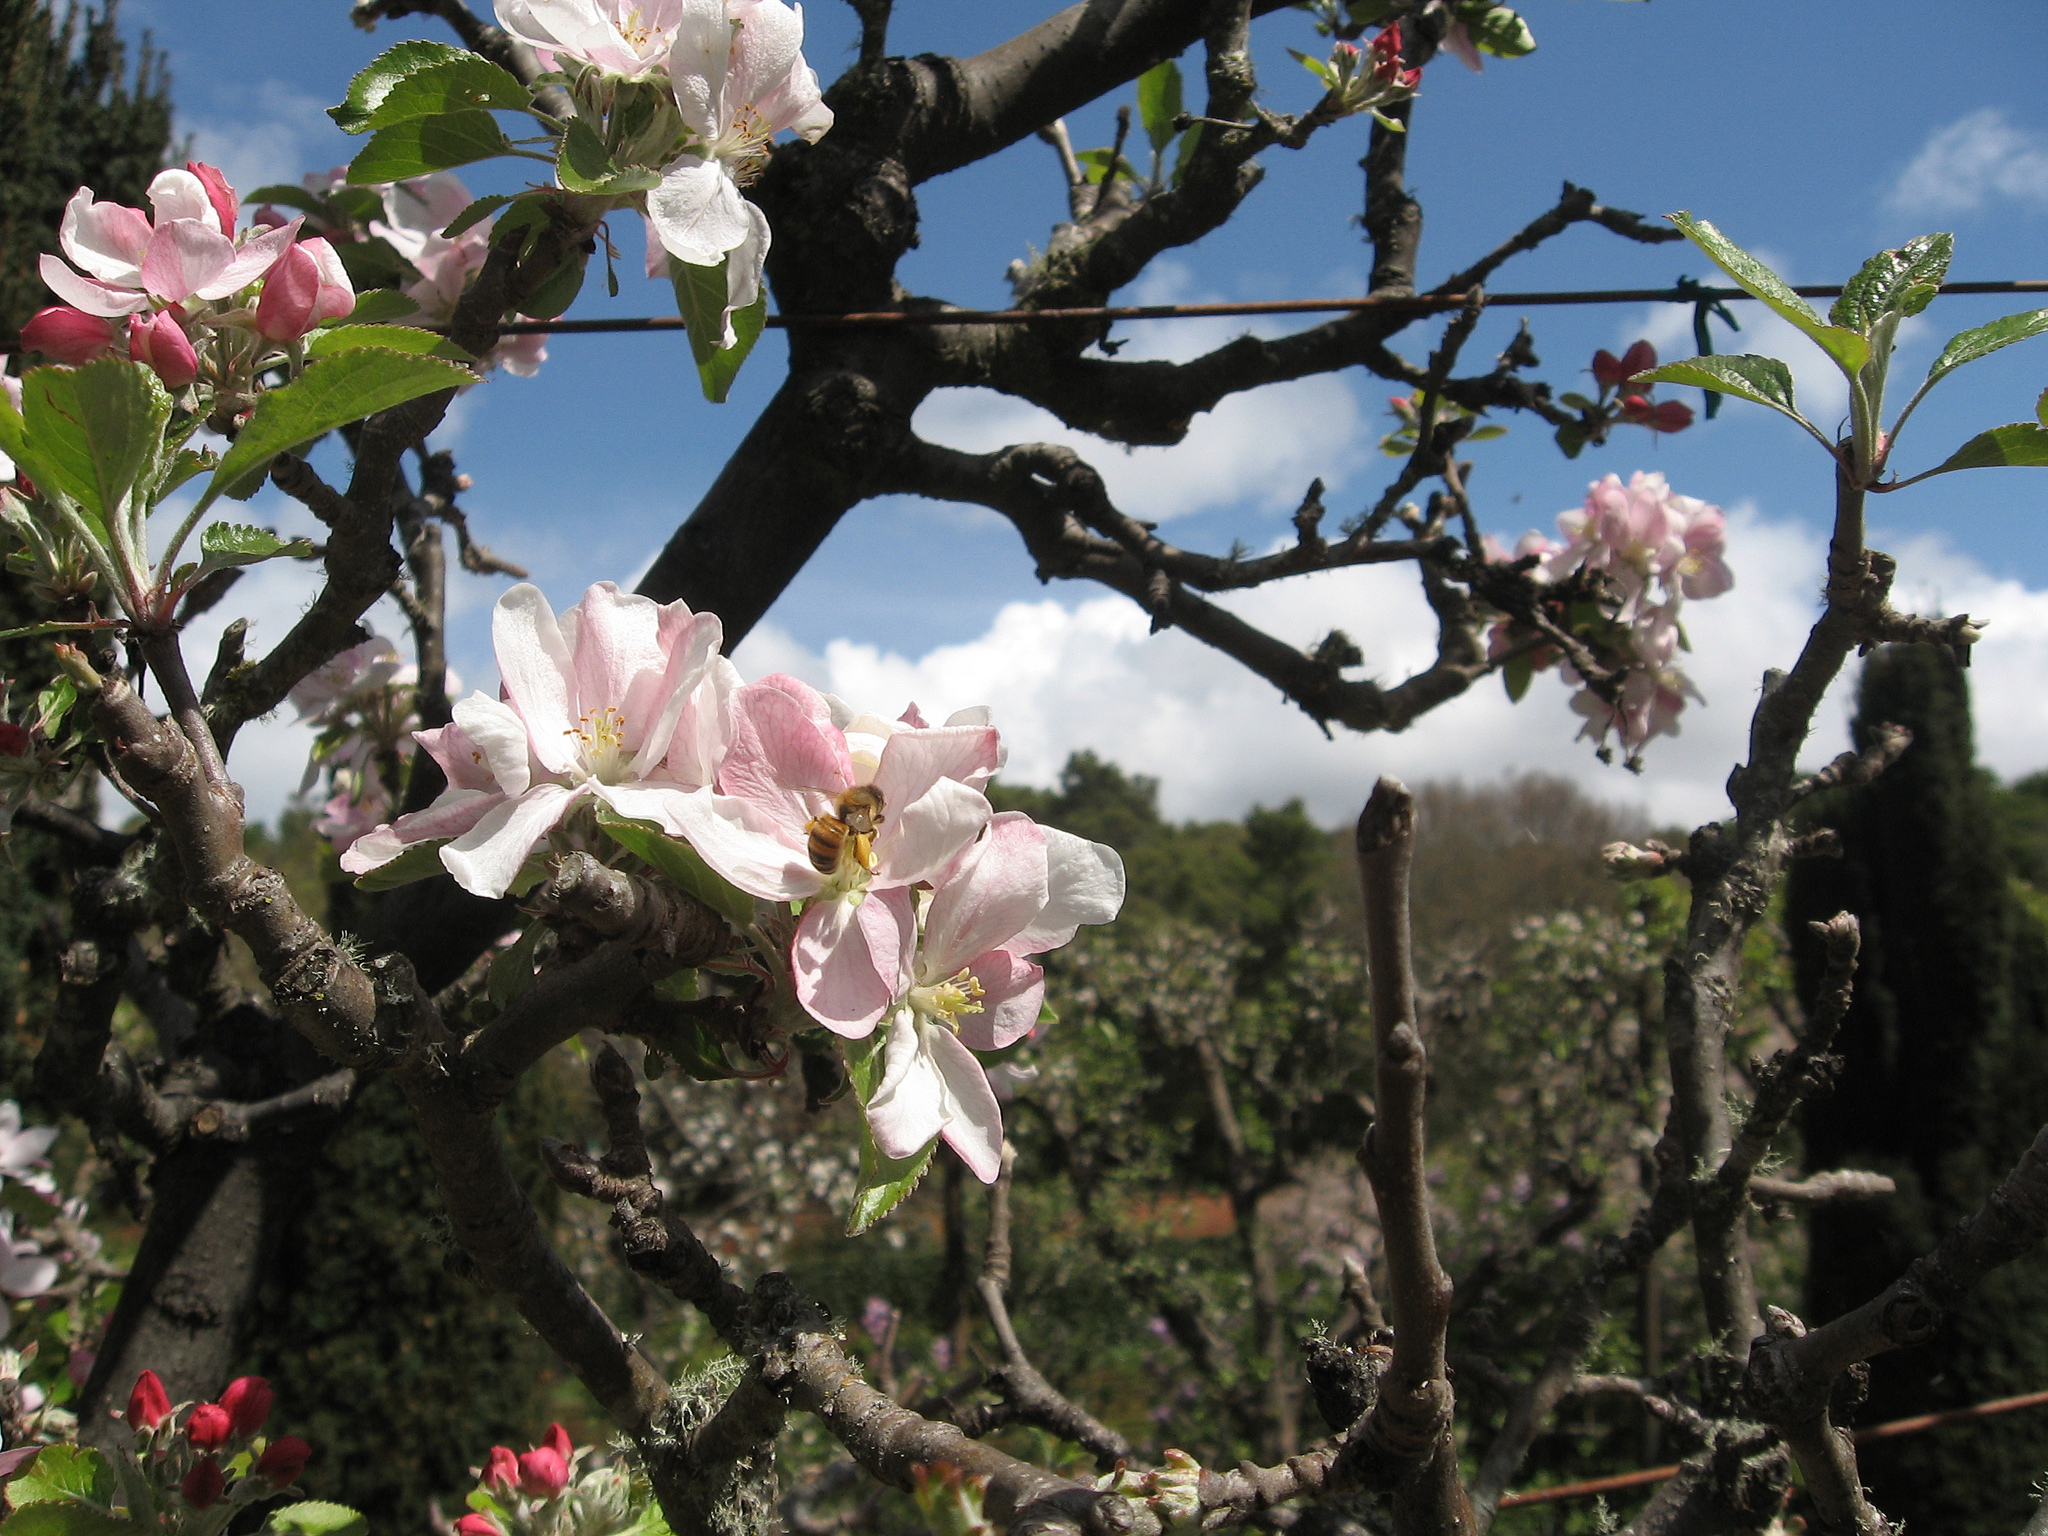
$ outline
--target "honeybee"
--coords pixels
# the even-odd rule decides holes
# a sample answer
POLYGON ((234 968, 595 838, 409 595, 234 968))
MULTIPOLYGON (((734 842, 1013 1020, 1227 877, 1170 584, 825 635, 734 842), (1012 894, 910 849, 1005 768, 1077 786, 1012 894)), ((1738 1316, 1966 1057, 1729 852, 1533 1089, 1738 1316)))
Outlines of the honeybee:
POLYGON ((829 876, 848 858, 872 874, 878 869, 872 846, 873 837, 883 822, 884 795, 871 784, 851 787, 838 795, 832 812, 814 817, 806 824, 808 857, 815 870, 829 876))

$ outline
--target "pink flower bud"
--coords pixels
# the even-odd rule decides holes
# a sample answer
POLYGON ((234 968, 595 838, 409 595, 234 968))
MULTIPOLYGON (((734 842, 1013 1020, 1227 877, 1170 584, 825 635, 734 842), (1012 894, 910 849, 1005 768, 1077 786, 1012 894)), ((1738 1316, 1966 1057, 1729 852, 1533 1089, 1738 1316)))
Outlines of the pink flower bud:
POLYGON ((1596 381, 1603 390, 1615 388, 1629 376, 1628 371, 1614 354, 1601 348, 1594 355, 1591 366, 1591 370, 1596 381))
POLYGON ((218 168, 201 162, 188 161, 185 168, 201 182, 216 213, 223 234, 230 239, 234 238, 240 201, 218 168))
POLYGON ((1369 47, 1373 77, 1384 83, 1404 83, 1401 60, 1402 38, 1399 23, 1395 22, 1385 27, 1372 41, 1369 47))
POLYGON ((299 1437, 285 1435, 272 1441, 252 1469, 253 1475, 265 1478, 278 1488, 288 1486, 301 1475, 310 1456, 311 1447, 299 1437))
POLYGON ((573 1458, 574 1450, 569 1434, 559 1422, 551 1423, 550 1428, 540 1445, 555 1451, 562 1459, 565 1465, 573 1458))
POLYGON ((269 1415, 274 1401, 274 1393, 264 1377, 246 1376, 231 1382, 218 1401, 229 1415, 234 1433, 245 1436, 252 1436, 261 1430, 269 1415))
POLYGON ((1648 424, 1654 407, 1648 398, 1640 394, 1625 395, 1618 403, 1621 420, 1636 424, 1648 424))
POLYGON ((518 1485, 520 1475, 518 1459, 509 1448, 502 1446, 492 1446, 482 1476, 485 1487, 507 1492, 518 1485))
POLYGON ((127 1407, 126 1420, 132 1429, 139 1430, 153 1429, 170 1411, 170 1402, 160 1378, 151 1370, 144 1370, 137 1379, 127 1407))
POLYGON ((23 350, 41 353, 60 364, 79 365, 107 355, 114 344, 114 332, 109 320, 87 314, 69 305, 56 305, 39 310, 22 328, 21 338, 23 350))
POLYGON ((348 315, 355 306, 355 293, 338 257, 328 242, 315 236, 292 246, 266 276, 256 312, 257 328, 268 339, 279 342, 296 341, 325 320, 348 315))
POLYGON ((204 1450, 213 1450, 226 1443, 232 1432, 232 1420, 227 1409, 215 1403, 202 1403, 192 1410, 185 1427, 186 1436, 194 1446, 204 1450))
POLYGON ((537 1499, 550 1499, 560 1494, 568 1481, 568 1471, 565 1459, 550 1446, 543 1445, 518 1456, 519 1488, 529 1497, 537 1499))
POLYGON ((221 1467, 213 1457, 207 1456, 198 1460, 182 1481, 181 1490, 186 1501, 196 1509, 204 1510, 216 1503, 225 1491, 225 1478, 221 1467))
POLYGON ((487 1517, 479 1513, 471 1513, 458 1518, 454 1523, 454 1528, 462 1536, 502 1536, 496 1525, 487 1517))
POLYGON ((174 306, 146 319, 139 315, 129 316, 129 352, 131 360, 147 364, 168 389, 180 389, 193 382, 199 372, 196 353, 179 320, 178 312, 174 306))
POLYGON ((1333 57, 1340 56, 1349 61, 1355 61, 1361 50, 1353 43, 1346 41, 1339 41, 1334 44, 1332 49, 1333 57))
POLYGON ((253 227, 268 229, 283 227, 290 221, 272 205, 267 203, 259 206, 252 216, 251 221, 253 227))

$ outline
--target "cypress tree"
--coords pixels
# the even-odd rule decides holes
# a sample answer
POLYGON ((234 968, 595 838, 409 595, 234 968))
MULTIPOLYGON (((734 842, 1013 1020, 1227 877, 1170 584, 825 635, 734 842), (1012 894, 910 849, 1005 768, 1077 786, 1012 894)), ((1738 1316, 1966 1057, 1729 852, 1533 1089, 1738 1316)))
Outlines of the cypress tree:
MULTIPOLYGON (((1824 961, 1805 924, 1847 909, 1862 921, 1863 947, 1853 1002, 1836 1043, 1844 1064, 1833 1093, 1806 1106, 1803 1124, 1808 1169, 1863 1168, 1893 1176, 1900 1189, 1891 1199, 1823 1208, 1811 1219, 1806 1320, 1819 1324, 1868 1300, 1982 1202, 2030 1142, 2048 1110, 2048 938, 2014 890, 1990 787, 1974 768, 1966 680, 1947 654, 1925 646, 1877 651, 1863 673, 1854 735, 1861 747, 1886 720, 1910 728, 1915 740, 1899 761, 1870 785, 1832 793, 1813 809, 1813 823, 1838 829, 1845 857, 1796 864, 1788 884, 1787 915, 1801 998, 1811 1006, 1824 961)), ((2048 1260, 2035 1254, 1993 1272, 1928 1345, 1875 1360, 1864 1424, 2041 1389, 2048 1377, 2048 1260)), ((2023 1523, 2032 1499, 2013 1468, 2048 1466, 2048 1417, 2027 1412, 1864 1446, 1860 1463, 1877 1505, 1912 1530, 1967 1536, 2009 1532, 2023 1523)))

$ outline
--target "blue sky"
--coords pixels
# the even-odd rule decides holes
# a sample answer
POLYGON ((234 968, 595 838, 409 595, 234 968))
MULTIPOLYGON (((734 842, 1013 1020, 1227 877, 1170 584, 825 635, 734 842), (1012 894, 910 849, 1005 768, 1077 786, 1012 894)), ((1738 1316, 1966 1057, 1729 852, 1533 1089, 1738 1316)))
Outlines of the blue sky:
MULTIPOLYGON (((1298 793, 1333 817, 1381 765, 1419 777, 1543 765, 1673 817, 1711 814, 1761 667, 1791 654, 1751 654, 1764 637, 1794 645, 1819 574, 1805 563, 1830 501, 1826 461, 1789 423, 1737 404, 1713 423, 1658 441, 1639 431, 1566 462, 1537 422, 1509 418, 1507 438, 1478 448, 1473 490, 1485 525, 1509 538, 1579 502, 1594 475, 1650 468, 1735 515, 1736 593, 1690 611, 1705 707, 1681 742, 1654 745, 1644 780, 1599 768, 1552 685, 1512 712, 1489 685, 1403 736, 1325 743, 1301 715, 1177 635, 1146 641, 1116 600, 1079 587, 1040 588, 1009 527, 983 512, 904 499, 857 508, 739 656, 744 671, 784 664, 834 686, 917 691, 928 708, 1007 700, 1019 776, 1046 777, 1071 747, 1093 745, 1165 780, 1170 809, 1224 814, 1298 793)), ((1431 67, 1417 108, 1409 177, 1426 210, 1424 280, 1449 272, 1549 206, 1567 178, 1646 214, 1687 207, 1772 259, 1793 282, 1839 282, 1871 251, 1932 228, 1956 232, 1955 278, 2048 277, 2048 115, 2037 85, 2048 50, 2048 9, 2034 0, 1980 0, 1971 6, 1966 68, 1942 64, 1958 34, 1929 35, 1926 8, 1885 0, 1530 0, 1538 53, 1472 75, 1449 59, 1431 67)), ((562 337, 538 379, 495 378, 463 399, 446 435, 476 485, 466 504, 481 538, 533 571, 559 605, 594 579, 630 580, 694 503, 779 377, 780 337, 770 332, 725 407, 703 403, 679 337, 562 337)), ((170 52, 180 128, 245 187, 343 161, 352 145, 320 116, 357 67, 403 36, 444 36, 422 17, 366 35, 348 23, 346 0, 126 0, 123 18, 170 52)), ((1391 462, 1376 455, 1388 386, 1356 374, 1291 386, 1220 409, 1178 450, 1092 450, 1121 501, 1195 548, 1271 544, 1311 475, 1325 478, 1338 515, 1371 501, 1391 462)), ((2048 656, 2048 475, 1998 470, 1943 478, 1876 505, 1874 540, 1902 555, 1912 595, 2001 615, 1981 656, 1976 686, 2015 690, 1981 717, 1986 756, 2008 775, 2048 764, 2048 720, 2026 687, 2048 656)), ((1366 123, 1355 120, 1264 160, 1268 177, 1238 221, 1156 265, 1128 296, 1142 300, 1306 297, 1360 292, 1368 258, 1355 224, 1366 123)), ((1001 305, 1007 263, 1043 242, 1065 201, 1048 149, 1033 141, 920 188, 924 243, 901 268, 910 287, 964 304, 1001 305)), ((1303 645, 1337 621, 1364 639, 1373 674, 1393 678, 1414 660, 1412 599, 1383 573, 1246 599, 1246 608, 1303 645)), ((2028 417, 2048 373, 2048 343, 2034 343, 1958 374, 1923 407, 1901 453, 1906 468, 1929 465, 1978 428, 2028 417)), ((1501 290, 1656 285, 1713 274, 1688 246, 1643 247, 1582 227, 1501 272, 1501 290)), ((1544 378, 1570 389, 1595 349, 1651 335, 1671 358, 1691 351, 1679 312, 1637 306, 1538 310, 1531 315, 1544 378)), ((898 0, 893 51, 967 52, 999 41, 1051 9, 1014 0, 898 0)), ((919 430, 967 448, 1054 435, 1048 417, 969 391, 927 405, 919 430)), ((1317 47, 1307 17, 1283 11, 1253 29, 1266 103, 1302 110, 1317 90, 1284 49, 1317 47)), ((1840 410, 1804 343, 1745 304, 1723 350, 1784 350, 1824 423, 1840 410)), ((1897 372, 1915 379, 1946 335, 2027 303, 1945 298, 1908 338, 1897 372)), ((1186 356, 1227 340, 1242 321, 1126 326, 1131 355, 1186 356)), ((637 276, 638 230, 625 230, 620 299, 593 284, 575 314, 661 313, 663 291, 637 276)), ((489 686, 488 583, 467 582, 455 652, 467 681, 489 686)), ((828 80, 846 63, 855 30, 849 6, 811 5, 807 55, 828 80)), ((259 805, 275 804, 293 745, 284 732, 240 766, 259 805)), ((1070 120, 1077 144, 1107 143, 1113 108, 1126 92, 1070 120)), ((1506 342, 1520 315, 1491 313, 1466 354, 1482 360, 1506 342)), ((282 576, 251 584, 248 602, 288 609, 304 595, 282 576)), ((1435 332, 1416 326, 1396 343, 1419 358, 1435 332)), ((471 186, 508 190, 516 176, 485 168, 471 186)))

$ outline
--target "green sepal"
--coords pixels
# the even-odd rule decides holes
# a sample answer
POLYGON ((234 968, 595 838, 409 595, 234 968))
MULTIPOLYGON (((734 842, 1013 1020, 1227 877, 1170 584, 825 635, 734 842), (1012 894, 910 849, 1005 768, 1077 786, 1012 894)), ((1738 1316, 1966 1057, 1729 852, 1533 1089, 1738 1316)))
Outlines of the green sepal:
POLYGON ((755 917, 754 898, 731 885, 709 867, 688 843, 670 836, 653 823, 625 818, 600 802, 597 809, 598 826, 616 842, 647 863, 672 884, 744 929, 755 917))
POLYGON ((1728 238, 1709 221, 1693 219, 1688 211, 1670 214, 1671 221, 1742 288, 1784 318, 1823 349, 1852 381, 1869 358, 1869 342, 1860 332, 1824 322, 1817 312, 1771 269, 1728 238))
POLYGON ((357 877, 354 882, 355 888, 367 892, 387 890, 448 873, 440 858, 440 851, 450 839, 441 839, 411 846, 390 861, 357 877))
POLYGON ((379 77, 373 102, 358 109, 352 84, 350 101, 329 110, 329 115, 343 131, 355 135, 419 119, 469 110, 528 110, 532 99, 527 87, 508 71, 478 55, 450 48, 445 56, 398 75, 379 77))
POLYGON ((350 164, 348 173, 351 183, 365 185, 405 180, 512 153, 515 148, 489 113, 477 108, 409 120, 378 129, 350 164))
POLYGON ((1935 233, 1916 238, 1901 247, 1880 252, 1870 258, 1847 284, 1829 312, 1833 324, 1867 335, 1887 315, 1909 316, 1918 314, 1935 298, 1953 255, 1954 237, 1947 233, 1935 233))

